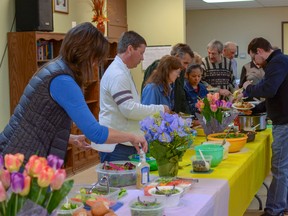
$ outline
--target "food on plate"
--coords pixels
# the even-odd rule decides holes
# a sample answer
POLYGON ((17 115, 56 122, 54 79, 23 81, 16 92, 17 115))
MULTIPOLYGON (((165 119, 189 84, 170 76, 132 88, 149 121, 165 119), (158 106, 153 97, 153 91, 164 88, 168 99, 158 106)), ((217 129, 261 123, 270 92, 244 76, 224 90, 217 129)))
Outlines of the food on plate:
POLYGON ((256 106, 248 102, 239 101, 239 102, 234 103, 232 106, 237 109, 251 109, 255 107, 256 106))
POLYGON ((149 189, 154 188, 157 186, 174 186, 174 185, 183 189, 185 190, 183 191, 189 190, 191 187, 193 182, 198 182, 198 180, 196 179, 184 179, 172 177, 161 177, 152 182, 144 188, 144 195, 147 196, 152 196, 148 192, 149 189))
POLYGON ((159 189, 154 192, 154 194, 161 195, 169 195, 176 194, 180 192, 181 191, 175 188, 171 188, 173 189, 159 189))
POLYGON ((226 137, 226 139, 233 138, 240 138, 246 136, 242 133, 230 133, 226 136, 226 134, 222 134, 214 136, 214 138, 223 138, 224 139, 226 137))
POLYGON ((68 201, 69 202, 67 202, 60 207, 61 210, 71 210, 76 209, 79 205, 76 203, 72 203, 68 201))

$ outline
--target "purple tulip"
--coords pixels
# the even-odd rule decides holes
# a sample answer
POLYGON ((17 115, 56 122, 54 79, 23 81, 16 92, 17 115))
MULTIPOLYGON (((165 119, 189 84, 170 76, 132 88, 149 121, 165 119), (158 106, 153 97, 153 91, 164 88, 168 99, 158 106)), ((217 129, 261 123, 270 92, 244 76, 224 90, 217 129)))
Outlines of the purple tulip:
POLYGON ((11 174, 11 188, 13 192, 17 194, 21 192, 24 188, 24 181, 25 179, 23 174, 18 172, 15 172, 11 174))
POLYGON ((1 172, 4 168, 4 159, 2 155, 0 155, 0 175, 1 173, 1 172))
POLYGON ((63 160, 58 157, 54 155, 50 155, 47 157, 48 165, 55 170, 57 170, 61 168, 64 162, 64 160, 63 160))

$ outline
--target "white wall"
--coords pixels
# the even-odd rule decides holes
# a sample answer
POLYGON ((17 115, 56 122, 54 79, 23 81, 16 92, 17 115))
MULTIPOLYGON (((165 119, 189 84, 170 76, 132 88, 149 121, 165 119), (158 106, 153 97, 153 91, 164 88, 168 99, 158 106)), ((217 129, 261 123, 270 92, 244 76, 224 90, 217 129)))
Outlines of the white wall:
POLYGON ((186 27, 187 30, 186 35, 187 42, 193 50, 199 52, 203 57, 207 56, 207 51, 206 47, 210 40, 217 39, 223 42, 223 43, 229 40, 234 41, 239 45, 239 54, 244 53, 247 57, 243 59, 237 58, 238 66, 238 78, 240 75, 242 66, 246 63, 250 61, 250 57, 247 53, 247 47, 250 41, 255 37, 263 37, 270 41, 272 45, 281 48, 281 21, 288 21, 288 7, 274 7, 276 8, 242 9, 214 10, 186 11, 187 22, 186 27))

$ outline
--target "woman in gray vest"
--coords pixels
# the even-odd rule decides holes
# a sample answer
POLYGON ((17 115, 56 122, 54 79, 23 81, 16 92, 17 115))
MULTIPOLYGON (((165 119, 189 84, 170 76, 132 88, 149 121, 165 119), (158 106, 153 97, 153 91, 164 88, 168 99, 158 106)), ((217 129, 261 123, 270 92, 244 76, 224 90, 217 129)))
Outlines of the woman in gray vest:
POLYGON ((22 96, 9 121, 9 122, 0 135, 0 154, 4 155, 9 153, 13 154, 17 153, 21 153, 25 155, 25 163, 34 154, 45 157, 52 154, 64 159, 66 153, 68 142, 74 140, 72 143, 77 145, 77 147, 88 147, 83 136, 69 136, 72 120, 88 139, 99 144, 106 143, 106 144, 127 142, 131 142, 135 148, 139 151, 139 143, 147 152, 147 143, 144 137, 124 132, 122 132, 100 125, 97 121, 87 106, 83 93, 83 85, 91 76, 96 65, 106 58, 109 48, 108 42, 98 29, 90 23, 86 22, 76 26, 67 33, 62 43, 59 56, 45 65, 36 72, 27 85, 22 96))

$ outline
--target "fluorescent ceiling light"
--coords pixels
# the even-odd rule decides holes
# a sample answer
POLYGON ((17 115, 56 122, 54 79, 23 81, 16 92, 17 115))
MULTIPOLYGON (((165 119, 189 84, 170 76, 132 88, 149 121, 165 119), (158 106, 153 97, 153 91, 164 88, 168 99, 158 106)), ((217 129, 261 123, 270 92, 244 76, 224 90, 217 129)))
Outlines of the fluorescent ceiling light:
POLYGON ((238 2, 251 1, 255 1, 253 0, 203 0, 204 2, 209 3, 217 3, 232 2, 238 2))

